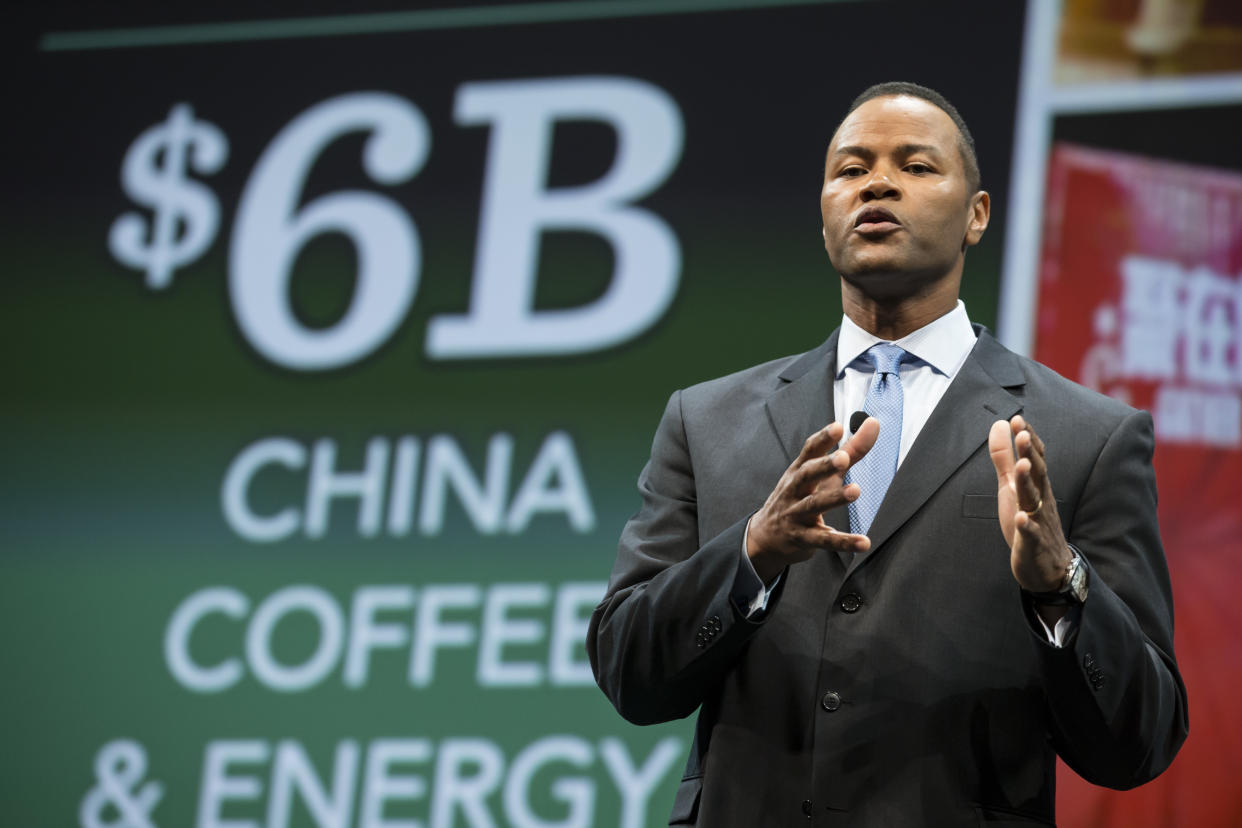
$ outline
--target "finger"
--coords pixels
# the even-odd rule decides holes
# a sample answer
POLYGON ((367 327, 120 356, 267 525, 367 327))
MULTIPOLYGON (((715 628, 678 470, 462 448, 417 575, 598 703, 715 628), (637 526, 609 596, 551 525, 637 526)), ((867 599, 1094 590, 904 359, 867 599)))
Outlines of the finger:
POLYGON ((1046 465, 1042 450, 1042 444, 1035 442, 1038 438, 1028 429, 1019 434, 1016 441, 1019 455, 1029 461, 1031 469, 1031 477, 1037 491, 1042 498, 1047 492, 1047 480, 1046 465))
POLYGON ((1037 546, 1042 542, 1043 526, 1040 521, 1041 513, 1020 510, 1015 514, 1014 525, 1019 537, 1026 543, 1037 546))
POLYGON ((841 424, 834 422, 827 425, 807 438, 803 445, 802 449, 794 463, 795 466, 803 464, 809 460, 829 453, 841 439, 844 430, 841 424))
POLYGON ((804 537, 810 547, 833 549, 844 551, 866 551, 870 546, 870 540, 864 535, 847 533, 825 526, 807 530, 804 537))
POLYGON ((849 462, 847 467, 856 463, 872 449, 878 437, 880 428, 880 422, 875 417, 867 417, 849 441, 840 450, 845 452, 849 462))
POLYGON ((1011 480, 1015 461, 1011 444, 1011 437, 1010 424, 1004 420, 997 420, 990 428, 988 438, 989 452, 998 477, 998 484, 1002 485, 1006 484, 1011 480))
POLYGON ((1033 427, 1029 423, 1025 423, 1024 430, 1029 434, 1035 448, 1041 456, 1045 454, 1045 447, 1043 442, 1033 427))
POLYGON ((839 449, 826 455, 809 460, 796 469, 793 473, 792 480, 798 492, 805 492, 817 485, 826 478, 834 475, 843 473, 849 466, 848 455, 843 451, 839 449))
POLYGON ((817 490, 804 497, 793 507, 793 511, 800 515, 808 516, 812 515, 817 516, 834 507, 856 500, 860 494, 861 490, 858 484, 851 484, 839 488, 835 487, 817 490))
POLYGON ((1019 509, 1028 512, 1036 511, 1041 503, 1042 495, 1040 490, 1032 476, 1032 466, 1029 458, 1023 457, 1015 463, 1013 481, 1019 509))

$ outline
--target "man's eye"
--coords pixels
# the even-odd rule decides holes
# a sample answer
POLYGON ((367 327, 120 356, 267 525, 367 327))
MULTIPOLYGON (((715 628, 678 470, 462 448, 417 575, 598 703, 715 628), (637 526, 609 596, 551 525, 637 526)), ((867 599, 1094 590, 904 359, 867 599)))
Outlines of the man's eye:
POLYGON ((905 169, 909 172, 919 175, 929 173, 933 171, 931 167, 921 162, 913 162, 915 163, 908 164, 905 169))
POLYGON ((839 175, 843 177, 855 177, 865 174, 865 169, 858 166, 851 166, 845 168, 840 171, 839 175))

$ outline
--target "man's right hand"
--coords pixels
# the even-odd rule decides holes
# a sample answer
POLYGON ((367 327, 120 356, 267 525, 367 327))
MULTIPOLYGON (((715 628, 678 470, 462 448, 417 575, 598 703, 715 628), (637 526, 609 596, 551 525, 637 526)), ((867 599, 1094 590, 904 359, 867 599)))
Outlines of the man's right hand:
POLYGON ((809 559, 819 549, 866 551, 871 543, 866 536, 841 532, 826 525, 821 517, 824 511, 856 499, 860 492, 858 484, 844 485, 844 474, 848 468, 859 461, 874 446, 880 427, 878 420, 869 416, 846 445, 834 450, 844 433, 843 425, 834 422, 809 437, 798 456, 786 470, 761 509, 750 518, 747 533, 747 553, 758 575, 766 583, 770 583, 787 565, 809 559))

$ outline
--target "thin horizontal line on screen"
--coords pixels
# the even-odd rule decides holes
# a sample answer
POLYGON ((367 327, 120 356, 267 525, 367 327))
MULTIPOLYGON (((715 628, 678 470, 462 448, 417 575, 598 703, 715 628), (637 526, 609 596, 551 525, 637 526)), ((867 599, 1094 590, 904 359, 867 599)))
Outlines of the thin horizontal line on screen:
POLYGON ((44 33, 39 42, 40 51, 78 51, 320 37, 612 19, 649 16, 828 4, 843 0, 597 0, 593 2, 541 2, 501 5, 245 21, 222 22, 44 33))

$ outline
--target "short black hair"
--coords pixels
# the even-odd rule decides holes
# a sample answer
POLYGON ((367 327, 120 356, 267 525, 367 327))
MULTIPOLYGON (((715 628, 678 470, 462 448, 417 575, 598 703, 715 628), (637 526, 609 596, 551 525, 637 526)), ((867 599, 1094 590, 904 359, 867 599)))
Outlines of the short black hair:
POLYGON ((958 149, 964 165, 969 192, 972 194, 980 189, 981 177, 973 138, 967 125, 955 107, 940 93, 930 88, 910 82, 895 81, 876 84, 866 89, 853 100, 841 123, 863 104, 875 98, 904 95, 919 98, 928 102, 945 112, 958 128, 958 149))

